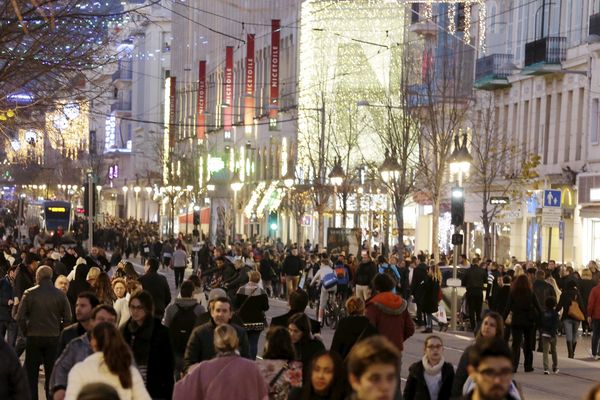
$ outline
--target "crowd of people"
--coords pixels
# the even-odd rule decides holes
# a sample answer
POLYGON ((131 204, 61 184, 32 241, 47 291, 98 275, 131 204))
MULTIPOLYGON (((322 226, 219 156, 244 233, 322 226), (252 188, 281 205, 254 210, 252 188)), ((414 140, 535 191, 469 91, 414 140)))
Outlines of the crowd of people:
MULTIPOLYGON (((600 272, 594 262, 579 273, 553 262, 516 264, 507 267, 488 261, 462 259, 465 324, 475 332, 475 341, 464 353, 456 367, 444 359, 444 336, 433 334, 435 322, 441 332, 447 329, 447 322, 440 319, 445 262, 434 263, 424 255, 410 257, 363 252, 359 258, 351 254, 327 254, 306 243, 301 248, 275 243, 243 243, 227 248, 206 243, 196 253, 181 236, 146 250, 142 245, 144 272, 138 271, 118 241, 85 251, 82 247, 20 246, 8 239, 0 248, 0 399, 37 399, 41 365, 44 371, 44 391, 47 399, 317 399, 524 399, 514 378, 523 351, 525 373, 533 370, 533 350, 537 342, 544 354, 544 373, 558 373, 557 337, 564 334, 569 358, 575 355, 579 325, 592 334, 592 356, 599 358, 600 324, 600 272), (320 335, 324 317, 323 306, 333 292, 348 314, 339 321, 328 350, 320 335), (423 358, 409 366, 403 391, 400 382, 404 346, 420 324, 424 335, 423 358), (287 298, 290 311, 267 320, 271 297, 287 298), (186 279, 184 273, 193 254, 198 263, 186 279), (307 308, 314 303, 320 304, 315 319, 308 317, 307 308), (173 269, 176 297, 164 275, 173 269), (265 336, 264 348, 258 348, 261 335, 265 336)), ((114 220, 110 226, 117 230, 121 223, 114 220)))

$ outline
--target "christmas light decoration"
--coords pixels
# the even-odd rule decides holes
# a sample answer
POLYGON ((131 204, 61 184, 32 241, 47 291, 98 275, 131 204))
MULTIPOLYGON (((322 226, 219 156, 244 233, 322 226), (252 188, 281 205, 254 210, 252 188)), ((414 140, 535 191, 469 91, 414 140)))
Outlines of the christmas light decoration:
POLYGON ((80 152, 88 150, 89 131, 88 108, 88 103, 83 101, 74 101, 72 102, 59 102, 56 106, 55 110, 46 114, 46 127, 47 137, 51 147, 59 152, 65 157, 74 160, 78 159, 80 152))
POLYGON ((13 139, 5 144, 5 150, 8 162, 11 163, 26 163, 43 164, 44 154, 44 146, 42 133, 36 130, 19 129, 16 138, 13 139))

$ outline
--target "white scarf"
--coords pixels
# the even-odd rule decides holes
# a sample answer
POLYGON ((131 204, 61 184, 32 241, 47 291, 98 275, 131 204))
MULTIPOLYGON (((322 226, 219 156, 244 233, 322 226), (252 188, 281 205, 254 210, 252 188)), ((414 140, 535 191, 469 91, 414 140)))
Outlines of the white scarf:
POLYGON ((440 361, 435 366, 431 366, 425 355, 421 360, 424 367, 424 379, 427 386, 430 397, 432 400, 438 399, 441 388, 442 380, 442 374, 441 370, 444 364, 444 360, 443 355, 440 361))
POLYGON ((431 365, 426 357, 427 356, 423 356, 422 361, 422 363, 424 367, 425 373, 429 375, 437 375, 441 370, 445 362, 443 355, 437 365, 433 366, 431 365))

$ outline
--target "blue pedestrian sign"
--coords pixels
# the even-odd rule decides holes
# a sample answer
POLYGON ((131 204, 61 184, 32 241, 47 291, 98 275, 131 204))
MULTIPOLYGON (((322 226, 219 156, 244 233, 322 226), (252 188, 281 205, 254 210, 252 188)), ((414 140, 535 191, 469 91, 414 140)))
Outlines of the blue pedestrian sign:
POLYGON ((561 191, 559 190, 544 190, 543 205, 544 208, 560 208, 561 206, 561 191))

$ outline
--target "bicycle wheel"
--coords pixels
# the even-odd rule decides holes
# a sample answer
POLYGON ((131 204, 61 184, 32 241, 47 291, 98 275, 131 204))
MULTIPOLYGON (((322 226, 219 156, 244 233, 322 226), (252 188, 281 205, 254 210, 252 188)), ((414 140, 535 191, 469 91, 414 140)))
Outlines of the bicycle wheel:
POLYGON ((335 315, 334 310, 330 301, 329 301, 326 306, 325 310, 324 311, 324 321, 327 326, 331 328, 334 328, 335 324, 335 315))

